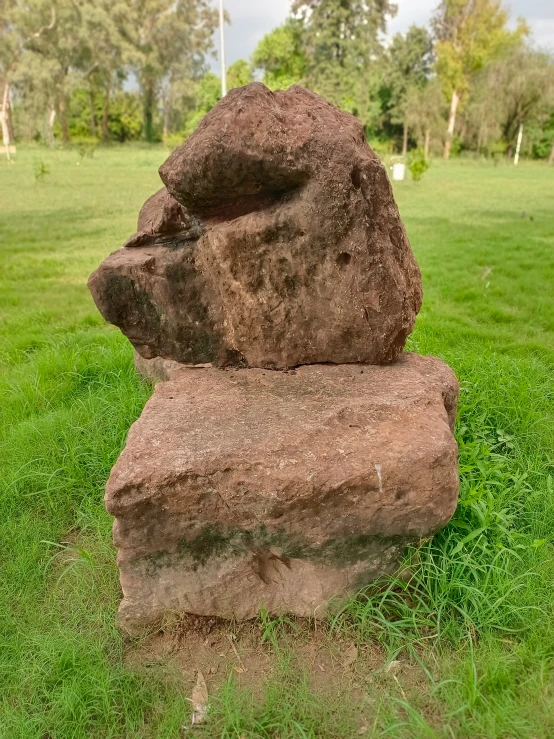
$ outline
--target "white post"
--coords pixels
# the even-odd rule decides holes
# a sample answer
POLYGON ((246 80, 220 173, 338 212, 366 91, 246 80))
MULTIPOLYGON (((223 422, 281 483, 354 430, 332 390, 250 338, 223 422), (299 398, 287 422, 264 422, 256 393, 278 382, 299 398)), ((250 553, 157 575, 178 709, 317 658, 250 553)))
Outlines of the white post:
POLYGON ((222 98, 226 95, 227 91, 226 76, 225 49, 224 34, 224 17, 223 0, 219 0, 219 13, 220 35, 220 50, 221 72, 221 82, 222 98))
POLYGON ((519 159, 520 150, 522 141, 523 129, 523 125, 524 124, 520 123, 517 140, 516 146, 516 150, 514 160, 514 166, 517 166, 519 159))
POLYGON ((2 133, 3 144, 5 147, 6 155, 9 162, 10 160, 10 142, 9 129, 7 119, 7 114, 9 102, 9 85, 6 81, 2 101, 2 106, 0 110, 0 122, 2 133))

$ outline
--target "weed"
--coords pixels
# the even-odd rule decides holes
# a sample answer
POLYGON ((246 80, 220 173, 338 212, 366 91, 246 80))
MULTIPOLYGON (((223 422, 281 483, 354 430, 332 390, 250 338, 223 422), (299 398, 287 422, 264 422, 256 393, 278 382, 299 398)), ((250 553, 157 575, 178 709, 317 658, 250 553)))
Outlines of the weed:
POLYGON ((41 159, 35 161, 34 168, 34 175, 36 182, 42 182, 46 176, 50 173, 50 169, 48 165, 41 159))
POLYGON ((274 649, 278 649, 279 641, 279 637, 285 632, 296 631, 296 624, 290 619, 283 615, 275 617, 271 617, 268 613, 266 609, 261 607, 259 617, 262 631, 261 636, 261 644, 270 643, 274 649))

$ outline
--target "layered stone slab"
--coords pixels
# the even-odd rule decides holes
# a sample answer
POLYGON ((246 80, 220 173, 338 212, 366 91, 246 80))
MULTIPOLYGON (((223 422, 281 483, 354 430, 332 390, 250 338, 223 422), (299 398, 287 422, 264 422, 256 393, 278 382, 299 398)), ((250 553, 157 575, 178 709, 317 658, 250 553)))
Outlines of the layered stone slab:
POLYGON ((135 632, 167 613, 188 613, 242 619, 254 617, 262 606, 270 613, 318 616, 367 583, 396 567, 407 544, 434 533, 448 522, 455 509, 458 491, 457 447, 452 434, 459 385, 452 371, 439 359, 405 353, 395 365, 310 365, 286 373, 260 369, 168 368, 169 381, 159 383, 139 420, 131 428, 125 449, 111 473, 106 492, 107 510, 116 517, 114 532, 124 597, 119 611, 122 626, 135 632))

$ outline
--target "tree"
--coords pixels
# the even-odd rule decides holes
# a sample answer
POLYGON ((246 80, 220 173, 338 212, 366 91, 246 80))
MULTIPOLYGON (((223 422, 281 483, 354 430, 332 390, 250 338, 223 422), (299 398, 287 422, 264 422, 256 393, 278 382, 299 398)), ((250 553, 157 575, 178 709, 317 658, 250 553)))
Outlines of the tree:
POLYGON ((229 90, 249 84, 253 81, 252 69, 249 63, 243 59, 239 59, 232 64, 227 71, 227 86, 229 90))
POLYGON ((409 121, 407 115, 408 95, 413 95, 427 84, 433 61, 433 42, 428 30, 412 25, 404 36, 399 33, 395 35, 387 51, 387 81, 390 91, 389 96, 390 116, 393 123, 401 124, 403 129, 403 137, 402 154, 405 155, 407 151, 409 121))
POLYGON ((13 28, 12 17, 14 6, 13 0, 0 0, 0 37, 1 41, 0 48, 0 135, 9 144, 13 137, 13 125, 11 113, 10 75, 14 61, 17 57, 18 47, 17 38, 13 28))
POLYGON ((71 90, 74 85, 76 72, 82 67, 86 54, 87 39, 81 20, 81 11, 79 5, 71 0, 34 0, 32 5, 18 1, 14 17, 14 24, 18 29, 23 50, 18 67, 18 72, 21 80, 31 75, 44 91, 48 98, 51 109, 59 117, 64 143, 69 141, 67 110, 68 101, 71 90))
POLYGON ((514 149, 520 124, 525 125, 524 145, 527 153, 547 158, 550 147, 549 121, 554 107, 554 61, 550 55, 522 44, 509 54, 491 62, 474 78, 466 107, 462 114, 463 145, 481 151, 507 152, 509 156, 514 149))
POLYGON ((207 0, 131 0, 127 4, 129 21, 123 29, 125 36, 134 46, 136 53, 132 64, 140 86, 143 99, 145 137, 147 141, 154 141, 154 122, 157 98, 162 93, 164 113, 164 128, 167 128, 175 100, 174 93, 186 81, 191 87, 205 70, 205 57, 213 48, 212 36, 218 21, 216 11, 207 0))
POLYGON ((450 108, 444 152, 444 158, 449 159, 458 107, 469 91, 471 77, 485 66, 487 62, 518 43, 524 34, 528 32, 527 27, 521 20, 515 32, 506 30, 507 12, 501 8, 501 0, 442 0, 437 10, 433 21, 433 25, 437 39, 436 48, 437 61, 436 70, 442 82, 445 96, 450 100, 450 108))
POLYGON ((502 95, 497 96, 500 109, 500 121, 502 136, 508 147, 514 146, 520 124, 528 124, 534 121, 538 122, 541 117, 548 118, 554 105, 554 66, 552 58, 547 54, 522 46, 507 57, 491 65, 487 72, 487 81, 490 91, 502 90, 502 95))
POLYGON ((194 95, 194 109, 192 114, 187 120, 184 132, 185 136, 190 135, 204 116, 207 113, 214 107, 221 98, 221 79, 211 72, 207 72, 196 84, 194 95))
POLYGON ((44 33, 53 29, 56 21, 55 6, 48 6, 40 0, 33 5, 27 3, 24 7, 19 0, 0 0, 0 38, 2 42, 0 46, 0 120, 3 137, 9 142, 14 140, 14 135, 11 105, 11 88, 21 62, 25 55, 27 45, 38 40, 44 33))
POLYGON ((342 108, 358 116, 366 126, 377 119, 380 109, 378 94, 380 79, 379 66, 384 56, 384 50, 379 41, 379 33, 386 31, 387 18, 396 14, 396 5, 388 0, 295 0, 292 9, 302 23, 302 35, 306 56, 306 82, 309 87, 342 108))
POLYGON ((443 104, 443 98, 439 83, 436 78, 429 81, 424 85, 411 87, 407 92, 405 113, 407 126, 414 131, 418 146, 423 149, 425 159, 429 156, 432 133, 437 132, 443 124, 442 110, 443 104))
POLYGON ((285 23, 263 37, 253 54, 252 59, 253 66, 259 70, 263 70, 263 82, 271 89, 286 89, 293 84, 301 82, 305 76, 306 68, 306 57, 304 51, 302 37, 303 24, 295 18, 289 18, 285 23))
POLYGON ((79 8, 81 15, 80 21, 83 27, 85 41, 81 65, 81 70, 89 92, 90 108, 91 134, 96 137, 97 131, 95 95, 101 89, 103 100, 101 118, 101 138, 106 141, 109 136, 109 120, 111 99, 114 92, 126 76, 125 69, 133 58, 134 50, 123 30, 127 22, 128 10, 126 3, 112 0, 77 0, 76 4, 79 8))

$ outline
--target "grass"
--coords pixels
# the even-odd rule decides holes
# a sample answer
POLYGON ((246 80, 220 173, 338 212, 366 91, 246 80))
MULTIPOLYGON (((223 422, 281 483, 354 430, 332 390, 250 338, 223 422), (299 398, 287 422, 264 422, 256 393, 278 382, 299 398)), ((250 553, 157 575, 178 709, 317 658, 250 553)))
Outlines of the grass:
MULTIPOLYGON (((363 592, 328 624, 329 639, 356 643, 362 656, 374 644, 384 657, 377 670, 360 656, 355 688, 326 695, 312 687, 309 675, 295 662, 294 640, 300 638, 286 620, 273 622, 263 613, 259 626, 261 646, 278 654, 275 670, 256 701, 232 674, 213 697, 209 724, 196 735, 219 737, 348 737, 361 731, 371 737, 554 737, 554 483, 552 429, 554 425, 554 210, 554 169, 524 162, 520 167, 454 162, 435 163, 419 184, 400 182, 395 193, 424 277, 425 303, 408 348, 444 358, 457 371, 462 387, 457 433, 462 481, 460 503, 454 520, 443 532, 408 555, 408 575, 363 592), (400 661, 418 671, 418 680, 389 674, 384 666, 400 661), (286 631, 292 652, 280 647, 286 631)), ((13 165, 0 161, 0 676, 0 739, 169 738, 181 736, 190 711, 182 676, 172 661, 131 665, 113 622, 119 594, 109 517, 103 509, 103 484, 150 392, 134 375, 131 347, 119 333, 103 323, 86 289, 87 274, 134 230, 137 209, 158 185, 156 168, 166 155, 162 149, 110 149, 83 160, 73 151, 22 150, 13 165)))

